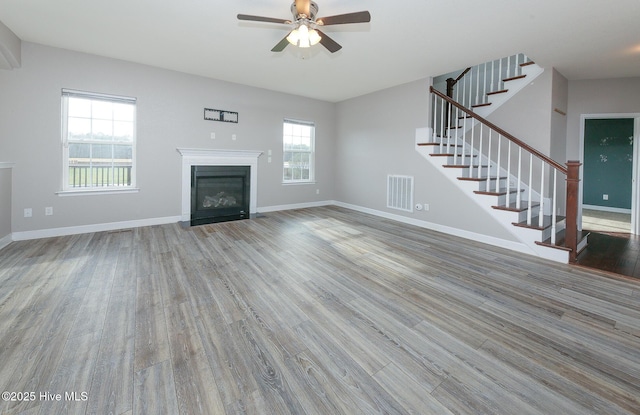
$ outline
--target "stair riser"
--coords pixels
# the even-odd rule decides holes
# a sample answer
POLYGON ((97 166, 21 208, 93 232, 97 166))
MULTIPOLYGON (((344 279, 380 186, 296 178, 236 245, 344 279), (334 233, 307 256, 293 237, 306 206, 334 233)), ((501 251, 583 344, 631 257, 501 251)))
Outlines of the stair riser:
POLYGON ((499 179, 498 182, 499 182, 497 187, 496 185, 496 180, 494 179, 489 180, 481 182, 478 183, 478 191, 495 191, 496 189, 504 189, 506 186, 506 179, 499 179))
POLYGON ((505 206, 515 202, 517 199, 517 193, 511 193, 507 195, 502 195, 497 197, 497 203, 498 205, 505 206))
MULTIPOLYGON (((528 214, 528 210, 524 210, 526 211, 518 212, 518 218, 517 222, 522 222, 526 220, 527 220, 528 214)), ((533 206, 531 209, 531 218, 539 216, 540 207, 539 206, 533 206)), ((523 202, 522 207, 527 207, 526 202, 523 202)))

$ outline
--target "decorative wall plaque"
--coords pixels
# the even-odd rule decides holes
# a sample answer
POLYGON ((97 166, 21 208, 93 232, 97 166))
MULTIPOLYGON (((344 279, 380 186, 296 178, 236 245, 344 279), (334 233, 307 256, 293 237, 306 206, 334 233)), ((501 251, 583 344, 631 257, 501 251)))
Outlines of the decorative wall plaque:
POLYGON ((204 120, 218 121, 225 122, 238 123, 238 112, 229 111, 214 109, 204 108, 204 120))

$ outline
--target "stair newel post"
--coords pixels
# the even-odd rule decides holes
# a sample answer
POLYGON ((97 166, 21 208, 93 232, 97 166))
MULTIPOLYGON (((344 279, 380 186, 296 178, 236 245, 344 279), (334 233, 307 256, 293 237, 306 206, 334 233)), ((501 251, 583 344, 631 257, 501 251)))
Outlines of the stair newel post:
POLYGON ((566 163, 567 167, 567 176, 566 180, 567 184, 566 189, 567 194, 566 199, 566 228, 565 233, 566 245, 570 250, 569 261, 573 263, 577 262, 577 222, 578 212, 579 176, 579 170, 581 165, 581 161, 571 160, 566 163))
POLYGON ((437 117, 437 107, 438 99, 436 95, 432 93, 433 97, 433 102, 432 123, 432 128, 433 126, 432 133, 432 140, 434 143, 438 141, 436 139, 437 135, 436 131, 437 127, 436 121, 437 117))
MULTIPOLYGON (((446 96, 453 99, 454 87, 457 81, 453 78, 448 78, 446 81, 447 86, 446 87, 446 96)), ((450 115, 451 107, 450 105, 447 101, 445 104, 446 109, 445 112, 446 119, 448 120, 448 124, 447 127, 451 127, 450 120, 450 115)))

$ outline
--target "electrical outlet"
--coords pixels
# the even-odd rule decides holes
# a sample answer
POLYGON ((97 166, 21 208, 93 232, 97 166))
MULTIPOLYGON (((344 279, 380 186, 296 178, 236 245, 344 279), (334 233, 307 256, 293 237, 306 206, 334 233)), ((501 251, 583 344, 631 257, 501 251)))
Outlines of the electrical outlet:
POLYGON ((236 134, 232 134, 232 136, 231 136, 233 141, 235 141, 237 139, 237 135, 236 134))
POLYGON ((53 207, 45 207, 45 214, 46 216, 50 216, 53 215, 53 207))
POLYGON ((216 136, 215 132, 211 132, 210 137, 212 140, 216 138, 216 136))
POLYGON ((25 208, 24 211, 24 216, 25 218, 29 218, 32 217, 32 208, 25 208))
POLYGON ((609 195, 607 194, 603 194, 603 200, 609 200, 609 195))
POLYGON ((428 204, 424 204, 424 209, 425 211, 429 211, 430 209, 430 205, 428 204))

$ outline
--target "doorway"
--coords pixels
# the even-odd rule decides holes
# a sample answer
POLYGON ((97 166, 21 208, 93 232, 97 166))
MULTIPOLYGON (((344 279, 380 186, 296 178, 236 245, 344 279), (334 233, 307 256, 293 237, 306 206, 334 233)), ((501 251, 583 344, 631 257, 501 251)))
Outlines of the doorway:
POLYGON ((581 116, 582 178, 580 185, 580 217, 581 229, 591 231, 619 234, 638 234, 638 193, 638 147, 638 139, 640 114, 597 114, 581 116))

